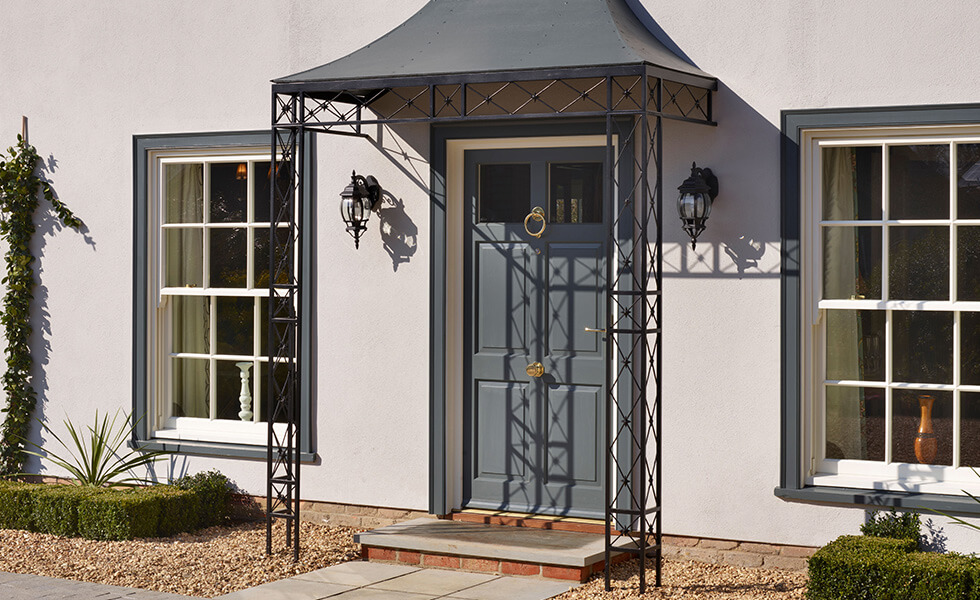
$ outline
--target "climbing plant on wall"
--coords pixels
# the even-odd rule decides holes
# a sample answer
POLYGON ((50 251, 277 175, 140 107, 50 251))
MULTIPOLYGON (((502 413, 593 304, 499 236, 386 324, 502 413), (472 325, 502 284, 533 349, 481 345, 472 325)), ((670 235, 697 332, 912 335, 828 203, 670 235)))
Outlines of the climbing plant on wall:
POLYGON ((33 361, 29 341, 32 330, 30 320, 33 291, 35 283, 31 242, 35 229, 33 218, 41 197, 51 203, 58 217, 65 226, 78 229, 83 223, 55 196, 51 187, 37 172, 39 157, 35 149, 19 134, 16 145, 7 149, 9 156, 0 154, 0 239, 8 246, 5 255, 6 273, 2 281, 5 291, 0 309, 0 320, 6 341, 5 353, 7 368, 2 377, 2 383, 7 399, 3 424, 0 430, 0 474, 9 475, 22 472, 25 458, 24 448, 36 402, 36 395, 32 386, 31 375, 33 361))

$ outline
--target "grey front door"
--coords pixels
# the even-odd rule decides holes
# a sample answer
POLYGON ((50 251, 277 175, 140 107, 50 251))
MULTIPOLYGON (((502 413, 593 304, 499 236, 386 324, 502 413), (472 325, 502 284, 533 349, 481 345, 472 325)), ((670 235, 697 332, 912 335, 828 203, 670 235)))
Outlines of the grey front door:
MULTIPOLYGON (((605 379, 606 375, 604 334, 584 331, 606 326, 605 266, 608 231, 603 200, 606 147, 577 147, 493 150, 472 150, 465 152, 466 254, 465 298, 464 505, 468 507, 548 514, 600 517, 604 514, 603 461, 605 379), (543 209, 546 227, 539 239, 527 233, 525 219, 535 206, 543 209), (541 362, 544 374, 536 378, 527 373, 528 364, 541 362)), ((527 226, 536 234, 543 223, 532 219, 527 226)))

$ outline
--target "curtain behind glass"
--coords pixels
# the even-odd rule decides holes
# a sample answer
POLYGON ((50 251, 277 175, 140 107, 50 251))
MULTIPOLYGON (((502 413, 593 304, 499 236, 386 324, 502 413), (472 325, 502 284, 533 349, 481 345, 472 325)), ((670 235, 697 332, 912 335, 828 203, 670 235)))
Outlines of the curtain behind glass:
MULTIPOLYGON (((825 148, 822 153, 823 214, 833 216, 838 219, 853 219, 857 217, 858 200, 854 151, 850 148, 825 148)), ((862 435, 863 415, 860 388, 838 388, 833 391, 838 397, 836 402, 826 401, 826 422, 837 424, 838 443, 853 447, 842 448, 844 456, 864 455, 862 435)), ((857 253, 855 227, 828 227, 822 238, 826 248, 841 248, 841 252, 824 252, 824 282, 843 282, 847 285, 853 285, 857 278, 855 257, 857 253)), ((827 373, 839 373, 852 372, 859 361, 857 344, 836 344, 828 338, 826 342, 827 353, 826 360, 827 373)), ((848 319, 850 323, 842 324, 845 328, 854 330, 854 339, 860 340, 862 336, 860 319, 857 311, 841 311, 834 314, 839 319, 848 319)), ((826 327, 829 336, 836 328, 826 327)), ((829 313, 824 320, 829 321, 829 313)))
MULTIPOLYGON (((165 169, 165 181, 166 223, 203 223, 203 164, 168 164, 165 169)), ((203 230, 198 228, 190 229, 166 229, 164 240, 165 248, 165 287, 181 287, 190 286, 203 287, 203 230)))
MULTIPOLYGON (((165 168, 165 223, 203 224, 203 164, 168 164, 165 168)), ((165 229, 165 285, 169 287, 203 287, 203 229, 198 228, 165 229)), ((210 359, 174 358, 172 362, 172 416, 209 418, 210 359)), ((170 303, 172 353, 187 353, 206 354, 210 352, 209 341, 210 297, 185 297, 173 296, 170 303)))

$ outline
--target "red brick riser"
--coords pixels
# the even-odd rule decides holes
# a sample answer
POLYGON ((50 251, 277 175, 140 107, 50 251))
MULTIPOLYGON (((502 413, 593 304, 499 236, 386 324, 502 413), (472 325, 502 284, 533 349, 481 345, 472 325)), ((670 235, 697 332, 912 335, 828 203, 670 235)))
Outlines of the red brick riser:
MULTIPOLYGON (((579 582, 585 582, 592 574, 604 571, 604 561, 600 561, 591 566, 581 567, 573 567, 497 560, 493 559, 417 552, 412 551, 362 546, 362 559, 374 562, 382 562, 449 569, 514 576, 538 577, 579 582)), ((629 555, 618 555, 612 559, 613 564, 630 559, 629 555)))
MULTIPOLYGON (((746 542, 670 535, 663 535, 663 556, 667 558, 744 567, 752 567, 803 572, 807 567, 807 559, 818 549, 813 547, 746 542)), ((604 523, 590 523, 578 521, 563 521, 559 519, 549 519, 461 512, 451 514, 452 519, 466 522, 567 531, 596 534, 605 534, 604 523)))
POLYGON ((534 528, 552 530, 596 534, 605 534, 605 523, 590 523, 563 521, 559 519, 489 515, 478 513, 455 512, 450 515, 453 520, 472 523, 478 523, 516 527, 534 528))

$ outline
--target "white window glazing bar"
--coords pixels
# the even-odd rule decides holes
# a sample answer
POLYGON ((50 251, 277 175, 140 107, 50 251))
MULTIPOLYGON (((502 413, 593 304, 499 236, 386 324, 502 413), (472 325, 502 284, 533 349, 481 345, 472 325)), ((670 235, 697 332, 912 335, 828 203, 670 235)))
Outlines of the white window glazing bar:
MULTIPOLYGON (((892 385, 887 385, 885 389, 885 418, 884 463, 889 465, 892 461, 893 401, 893 392, 892 385)), ((892 327, 892 310, 885 310, 885 329, 885 383, 890 384, 892 377, 893 360, 892 345, 893 334, 892 327)))
MULTIPOLYGON (((217 417, 216 371, 217 363, 213 353, 209 359, 208 387, 209 397, 209 418, 214 421, 217 417)), ((210 305, 209 330, 209 348, 212 353, 216 351, 216 345, 217 297, 212 296, 209 301, 210 305)))

